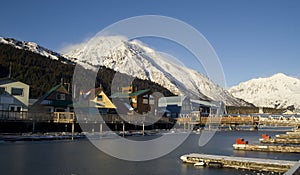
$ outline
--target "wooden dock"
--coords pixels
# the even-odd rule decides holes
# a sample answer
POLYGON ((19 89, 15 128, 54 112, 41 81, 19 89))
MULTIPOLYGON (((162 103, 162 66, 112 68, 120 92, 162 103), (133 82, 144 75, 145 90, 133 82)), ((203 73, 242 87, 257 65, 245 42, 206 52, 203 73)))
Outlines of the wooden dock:
POLYGON ((233 144, 233 148, 236 150, 250 151, 254 151, 271 152, 283 152, 296 153, 300 153, 300 147, 298 146, 293 146, 275 145, 263 145, 245 144, 233 144))
POLYGON ((299 162, 295 161, 277 160, 270 159, 250 158, 239 157, 227 156, 215 155, 203 154, 191 153, 193 154, 189 154, 181 156, 180 159, 185 163, 189 163, 193 164, 197 163, 202 162, 206 165, 219 165, 219 167, 230 168, 241 169, 268 172, 284 173, 286 172, 299 162))
POLYGON ((252 126, 253 129, 257 129, 260 126, 267 126, 276 127, 281 126, 299 128, 300 126, 300 118, 298 118, 293 115, 286 116, 280 115, 263 114, 262 115, 258 114, 240 115, 227 115, 221 116, 215 117, 217 116, 212 116, 206 117, 193 114, 181 114, 179 119, 178 117, 177 119, 177 123, 179 124, 192 125, 201 125, 218 124, 221 126, 228 126, 230 130, 231 129, 237 128, 237 126, 241 126, 246 125, 252 126))
POLYGON ((286 132, 286 134, 281 134, 275 135, 275 138, 270 138, 272 137, 265 134, 262 135, 262 138, 259 139, 261 143, 266 144, 290 144, 299 145, 300 147, 300 132, 295 132, 296 131, 292 132, 286 132))
POLYGON ((298 134, 279 134, 275 136, 277 139, 300 139, 300 133, 298 134))
POLYGON ((300 139, 293 139, 285 138, 287 139, 274 138, 270 138, 262 139, 263 138, 259 139, 261 143, 266 144, 298 144, 296 145, 300 144, 300 139))

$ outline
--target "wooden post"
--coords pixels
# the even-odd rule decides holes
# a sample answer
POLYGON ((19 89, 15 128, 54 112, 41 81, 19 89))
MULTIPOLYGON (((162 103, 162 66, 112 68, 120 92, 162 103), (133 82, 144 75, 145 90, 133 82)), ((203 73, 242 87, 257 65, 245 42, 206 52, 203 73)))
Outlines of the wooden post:
POLYGON ((145 130, 145 126, 143 122, 142 127, 142 134, 144 137, 145 130))
POLYGON ((103 130, 103 125, 101 121, 100 126, 100 134, 102 134, 103 130))
POLYGON ((200 119, 200 125, 199 126, 201 130, 202 123, 202 119, 201 114, 199 115, 200 119))
POLYGON ((35 122, 33 120, 32 127, 32 133, 36 132, 35 131, 35 122))
POLYGON ((72 122, 72 140, 74 140, 74 134, 75 128, 75 124, 76 123, 72 122))
POLYGON ((125 123, 123 121, 122 125, 123 137, 125 136, 125 123))

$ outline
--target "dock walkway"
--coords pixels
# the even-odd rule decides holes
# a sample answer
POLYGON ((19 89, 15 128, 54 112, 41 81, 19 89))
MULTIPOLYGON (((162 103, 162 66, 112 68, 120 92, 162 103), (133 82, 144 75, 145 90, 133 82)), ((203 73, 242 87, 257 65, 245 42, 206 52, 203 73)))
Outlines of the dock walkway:
POLYGON ((281 152, 296 153, 300 153, 300 147, 298 146, 294 146, 276 145, 263 145, 245 144, 233 144, 233 148, 236 150, 249 151, 254 151, 271 152, 281 152))
POLYGON ((197 163, 202 162, 206 165, 208 165, 212 163, 221 165, 221 167, 228 168, 251 170, 269 172, 284 173, 286 172, 293 167, 299 162, 295 161, 277 160, 269 159, 253 158, 237 157, 229 156, 215 155, 203 154, 191 153, 193 154, 189 154, 181 156, 180 159, 185 163, 190 163, 194 164, 197 163))

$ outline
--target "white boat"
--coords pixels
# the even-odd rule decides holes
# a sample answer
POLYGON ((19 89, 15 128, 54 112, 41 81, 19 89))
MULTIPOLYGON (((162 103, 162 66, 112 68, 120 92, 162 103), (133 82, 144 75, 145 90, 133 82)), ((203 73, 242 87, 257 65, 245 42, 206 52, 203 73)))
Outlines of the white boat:
POLYGON ((198 162, 193 165, 195 166, 205 166, 205 163, 203 162, 198 162))

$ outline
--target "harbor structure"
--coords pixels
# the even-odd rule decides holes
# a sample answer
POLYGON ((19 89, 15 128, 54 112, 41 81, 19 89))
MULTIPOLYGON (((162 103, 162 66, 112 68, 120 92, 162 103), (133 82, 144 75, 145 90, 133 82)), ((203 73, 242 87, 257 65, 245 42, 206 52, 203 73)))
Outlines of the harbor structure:
POLYGON ((287 144, 300 145, 300 132, 286 132, 286 134, 279 134, 274 136, 276 137, 272 138, 272 137, 265 134, 262 135, 262 138, 259 139, 261 143, 268 144, 287 144))
POLYGON ((238 169, 253 170, 261 172, 269 172, 284 173, 286 172, 293 167, 298 163, 297 161, 275 160, 271 159, 251 158, 239 157, 229 156, 217 155, 203 154, 194 153, 190 154, 187 154, 180 157, 181 160, 185 163, 195 164, 200 162, 204 162, 202 164, 209 167, 226 168, 233 168, 238 169))
POLYGON ((233 148, 236 150, 249 151, 254 151, 271 152, 278 152, 295 153, 300 153, 300 147, 298 146, 294 146, 276 145, 265 145, 247 144, 233 144, 233 148))
POLYGON ((236 150, 249 151, 253 151, 274 152, 279 152, 296 153, 300 153, 300 145, 299 147, 300 141, 300 132, 297 130, 293 132, 286 132, 286 134, 281 134, 275 135, 275 139, 270 136, 266 134, 262 134, 261 138, 258 140, 262 143, 260 144, 248 144, 248 141, 243 141, 245 140, 241 138, 237 138, 235 144, 233 144, 233 148, 236 150))

